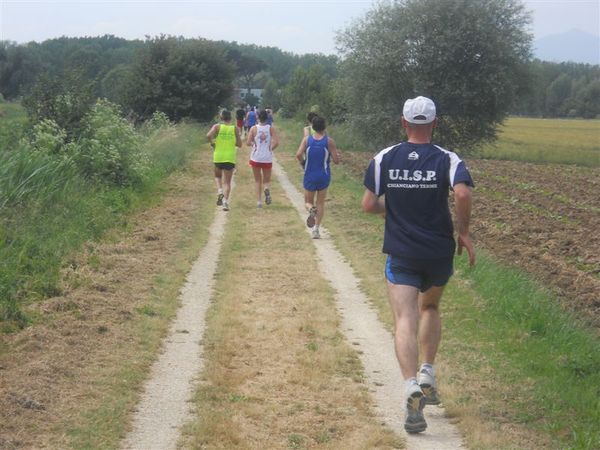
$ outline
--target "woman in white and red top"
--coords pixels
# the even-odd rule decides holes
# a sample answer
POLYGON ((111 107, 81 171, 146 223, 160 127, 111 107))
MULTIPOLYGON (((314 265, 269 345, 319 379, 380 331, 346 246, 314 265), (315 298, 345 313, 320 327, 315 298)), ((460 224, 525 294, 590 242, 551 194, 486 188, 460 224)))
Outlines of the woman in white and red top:
POLYGON ((274 126, 268 124, 268 114, 265 110, 261 110, 258 114, 259 123, 253 126, 249 131, 246 144, 252 148, 249 164, 252 168, 256 184, 257 202, 257 208, 262 208, 262 194, 264 189, 265 202, 268 206, 271 202, 270 186, 273 157, 273 150, 278 146, 279 142, 274 126))

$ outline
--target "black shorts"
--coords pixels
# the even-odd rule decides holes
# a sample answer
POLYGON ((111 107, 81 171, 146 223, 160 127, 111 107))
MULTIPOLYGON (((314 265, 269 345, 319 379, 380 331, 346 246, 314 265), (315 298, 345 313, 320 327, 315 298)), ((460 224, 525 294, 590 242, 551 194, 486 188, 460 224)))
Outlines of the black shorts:
POLYGON ((215 167, 224 170, 234 170, 236 164, 228 162, 224 162, 222 163, 214 163, 215 167))
POLYGON ((434 259, 400 258, 388 255, 385 271, 386 277, 390 283, 413 286, 424 292, 434 286, 445 286, 449 280, 453 273, 453 257, 434 259))

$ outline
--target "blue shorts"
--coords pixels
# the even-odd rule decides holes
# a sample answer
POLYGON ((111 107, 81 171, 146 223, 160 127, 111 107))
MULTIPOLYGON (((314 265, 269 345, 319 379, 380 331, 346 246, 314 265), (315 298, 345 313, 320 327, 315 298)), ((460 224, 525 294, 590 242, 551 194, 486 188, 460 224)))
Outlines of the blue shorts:
POLYGON ((386 263, 385 272, 387 280, 394 284, 408 285, 418 288, 422 293, 434 286, 442 286, 446 285, 453 273, 453 257, 434 259, 401 258, 388 255, 386 263))
POLYGON ((305 176, 303 181, 303 185, 304 189, 311 192, 324 190, 328 187, 330 183, 331 177, 327 175, 322 175, 320 176, 305 176))

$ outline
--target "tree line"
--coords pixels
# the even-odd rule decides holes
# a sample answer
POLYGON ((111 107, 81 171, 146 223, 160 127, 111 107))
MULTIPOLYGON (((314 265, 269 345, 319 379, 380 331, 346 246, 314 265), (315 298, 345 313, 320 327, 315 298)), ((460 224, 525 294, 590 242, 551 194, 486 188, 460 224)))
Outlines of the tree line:
POLYGON ((600 116, 600 67, 583 64, 546 62, 531 59, 531 37, 525 29, 530 19, 519 0, 452 0, 441 2, 432 0, 378 3, 366 15, 338 33, 339 56, 317 54, 297 55, 274 48, 228 42, 165 36, 149 37, 144 40, 127 40, 113 36, 50 39, 41 43, 18 44, 0 41, 0 93, 6 100, 21 100, 34 120, 52 119, 71 136, 78 136, 81 120, 99 97, 120 105, 132 121, 144 121, 160 110, 175 122, 185 118, 203 121, 212 119, 219 107, 232 104, 234 88, 263 88, 262 104, 281 111, 281 115, 302 117, 312 108, 334 121, 344 121, 376 132, 362 137, 378 144, 395 138, 401 106, 405 98, 422 93, 434 99, 443 118, 438 135, 447 142, 467 148, 479 142, 494 139, 496 127, 509 114, 543 117, 573 117, 594 118, 600 116))

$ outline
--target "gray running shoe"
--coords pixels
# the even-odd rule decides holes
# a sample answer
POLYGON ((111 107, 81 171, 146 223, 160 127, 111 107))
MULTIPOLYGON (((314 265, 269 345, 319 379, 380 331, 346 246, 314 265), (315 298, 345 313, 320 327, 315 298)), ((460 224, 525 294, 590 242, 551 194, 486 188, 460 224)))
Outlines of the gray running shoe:
POLYGON ((425 369, 421 369, 418 375, 418 382, 425 396, 425 405, 439 405, 441 401, 437 392, 435 378, 425 369))
POLYGON ((217 198, 216 204, 217 206, 221 206, 223 203, 224 194, 220 193, 217 198))
POLYGON ((222 206, 223 204, 223 211, 229 211, 229 206, 227 201, 223 201, 222 206))
POLYGON ((315 239, 320 239, 320 233, 318 228, 313 228, 312 233, 312 238, 315 239))
POLYGON ((265 198, 265 202, 267 205, 271 204, 272 200, 270 192, 270 191, 268 188, 264 190, 265 198))
POLYGON ((306 223, 307 227, 312 228, 313 228, 316 222, 317 209, 316 206, 314 206, 310 208, 308 218, 307 216, 306 223))
POLYGON ((419 386, 416 384, 411 387, 411 391, 407 394, 406 415, 404 426, 406 432, 411 434, 423 432, 428 427, 424 417, 423 412, 425 405, 425 397, 419 386))

